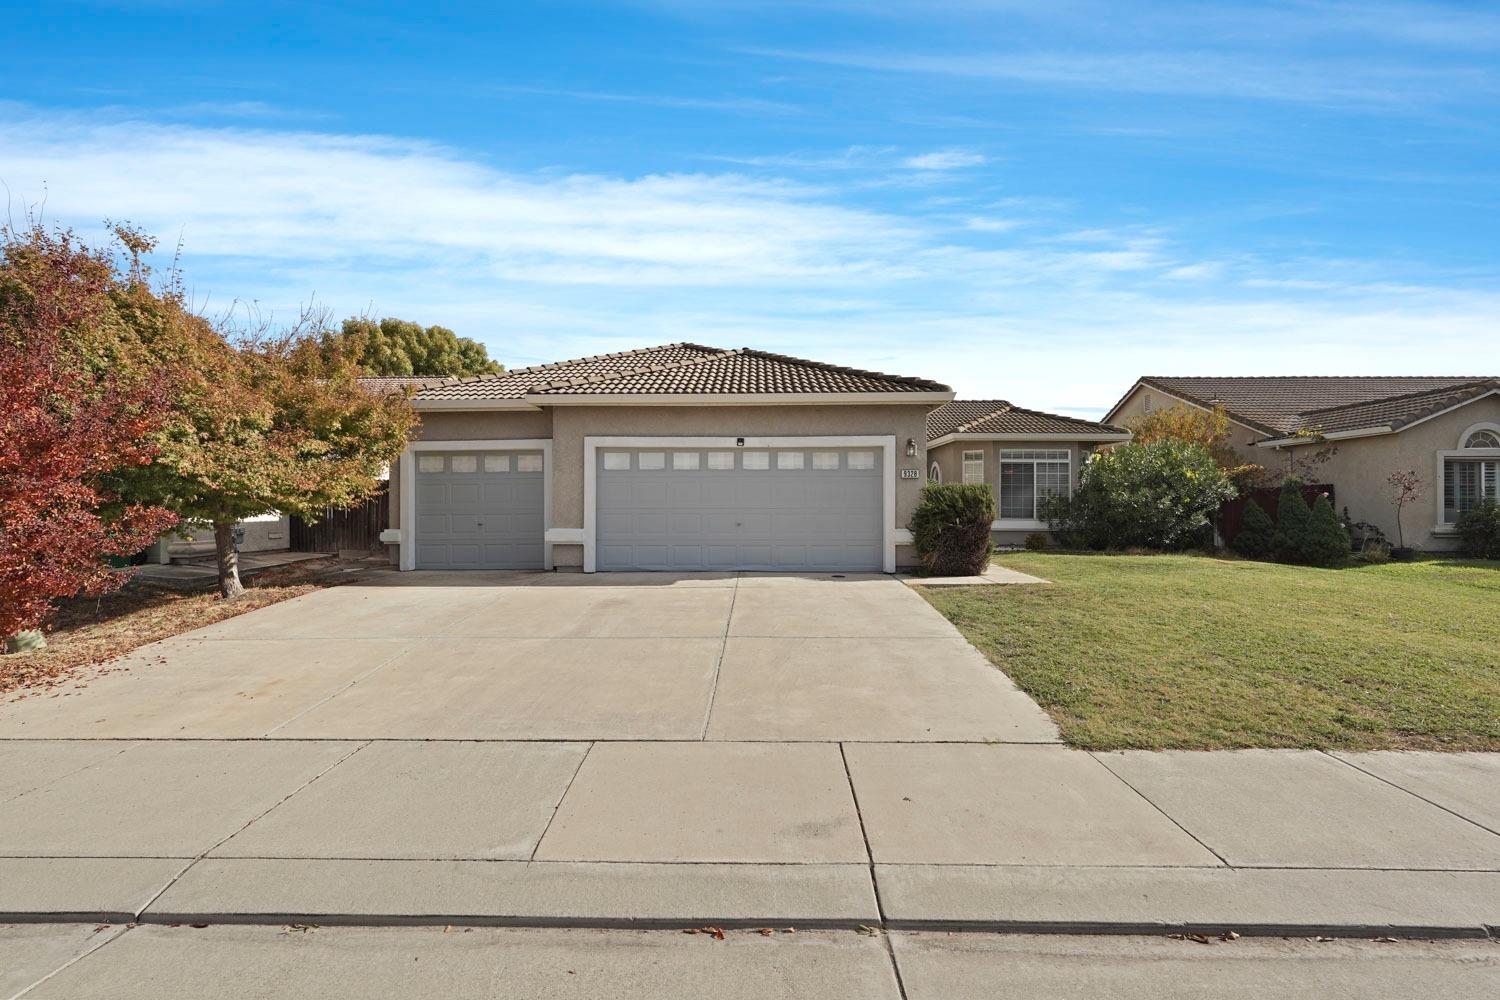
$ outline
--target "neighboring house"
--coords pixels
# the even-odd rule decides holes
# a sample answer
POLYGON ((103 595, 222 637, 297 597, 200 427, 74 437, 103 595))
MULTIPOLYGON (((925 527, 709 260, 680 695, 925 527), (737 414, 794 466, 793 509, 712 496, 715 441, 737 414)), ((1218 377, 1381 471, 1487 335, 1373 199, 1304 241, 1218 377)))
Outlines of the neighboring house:
MULTIPOLYGON (((166 564, 174 562, 201 560, 213 556, 216 551, 212 527, 196 526, 184 526, 161 536, 147 551, 146 562, 166 564)), ((286 550, 290 544, 290 519, 283 515, 273 513, 243 520, 237 523, 244 533, 237 549, 242 552, 286 550)))
POLYGON ((422 427, 391 476, 391 529, 383 535, 401 569, 482 568, 577 568, 594 570, 892 570, 916 563, 907 526, 926 476, 926 414, 954 397, 950 387, 928 380, 862 371, 746 349, 730 350, 680 343, 461 379, 369 380, 369 387, 412 385, 422 427))
POLYGON ((1106 420, 1124 423, 1142 414, 1181 403, 1201 408, 1222 407, 1233 424, 1235 450, 1244 461, 1262 465, 1275 473, 1325 448, 1333 453, 1310 474, 1335 486, 1336 502, 1356 519, 1376 524, 1394 541, 1398 534, 1387 478, 1394 471, 1413 470, 1426 482, 1425 496, 1403 514, 1406 544, 1429 549, 1449 549, 1457 545, 1453 526, 1460 512, 1485 497, 1500 497, 1500 377, 1157 377, 1140 378, 1107 415, 1106 420))
POLYGON ((999 517, 992 525, 996 544, 1019 544, 1027 534, 1047 530, 1047 524, 1039 518, 1038 504, 1045 496, 1070 492, 1088 455, 1099 446, 1129 440, 1129 433, 1121 427, 1016 407, 1003 400, 955 400, 931 412, 927 418, 928 478, 941 482, 983 482, 995 487, 999 517))

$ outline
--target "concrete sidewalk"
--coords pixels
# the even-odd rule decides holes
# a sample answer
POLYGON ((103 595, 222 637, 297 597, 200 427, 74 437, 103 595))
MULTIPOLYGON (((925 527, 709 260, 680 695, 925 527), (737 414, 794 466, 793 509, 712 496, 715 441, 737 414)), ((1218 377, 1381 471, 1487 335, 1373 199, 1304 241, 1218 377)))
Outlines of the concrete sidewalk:
POLYGON ((1008 1000, 1157 1000, 1174 997, 1215 1000, 1252 996, 1320 1000, 1390 1000, 1440 996, 1447 1000, 1488 1000, 1500 991, 1500 948, 1489 942, 1337 942, 1250 940, 1199 943, 1187 940, 911 934, 872 935, 849 932, 728 931, 722 937, 665 932, 465 928, 77 927, 0 927, 0 1000, 213 1000, 314 996, 327 1000, 367 1000, 372 997, 443 997, 452 1000, 485 1000, 500 995, 538 1000, 698 1000, 1008 1000))
POLYGON ((149 922, 473 923, 599 926, 761 925, 1074 931, 1235 930, 1241 933, 1487 935, 1500 925, 1500 839, 1492 825, 1500 755, 1364 754, 1344 758, 1313 752, 1099 755, 1047 745, 726 742, 158 741, 11 741, 0 744, 5 801, 0 802, 0 920, 138 920, 149 922))

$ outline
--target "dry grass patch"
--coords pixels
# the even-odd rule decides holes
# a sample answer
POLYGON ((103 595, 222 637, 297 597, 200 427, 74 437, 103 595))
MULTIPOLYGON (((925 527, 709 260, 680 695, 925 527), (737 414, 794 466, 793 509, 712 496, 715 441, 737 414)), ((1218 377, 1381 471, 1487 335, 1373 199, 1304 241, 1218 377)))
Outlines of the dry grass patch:
POLYGON ((11 700, 35 696, 68 684, 80 686, 92 678, 111 671, 110 662, 141 646, 333 585, 339 581, 317 579, 319 573, 328 569, 328 561, 318 560, 262 571, 239 599, 225 600, 216 593, 187 593, 135 582, 113 595, 64 602, 49 627, 45 650, 0 656, 0 698, 11 700))

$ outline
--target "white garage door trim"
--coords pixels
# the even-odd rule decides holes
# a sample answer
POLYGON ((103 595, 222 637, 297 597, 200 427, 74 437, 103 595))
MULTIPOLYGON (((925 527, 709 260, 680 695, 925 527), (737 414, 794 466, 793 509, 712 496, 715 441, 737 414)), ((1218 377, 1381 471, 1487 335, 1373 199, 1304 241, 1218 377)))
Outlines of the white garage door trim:
POLYGON ((865 436, 734 437, 584 437, 584 573, 596 572, 597 520, 597 452, 599 448, 722 448, 727 449, 876 447, 882 450, 882 564, 885 572, 894 573, 896 568, 895 481, 896 436, 869 435, 865 436))
MULTIPOLYGON (((416 484, 416 454, 425 451, 541 451, 543 458, 543 526, 544 536, 551 523, 551 499, 553 474, 552 441, 548 439, 500 439, 496 440, 424 440, 410 443, 400 457, 400 532, 399 569, 405 571, 415 569, 417 547, 415 490, 416 484)), ((553 569, 552 543, 544 541, 544 569, 553 569)))

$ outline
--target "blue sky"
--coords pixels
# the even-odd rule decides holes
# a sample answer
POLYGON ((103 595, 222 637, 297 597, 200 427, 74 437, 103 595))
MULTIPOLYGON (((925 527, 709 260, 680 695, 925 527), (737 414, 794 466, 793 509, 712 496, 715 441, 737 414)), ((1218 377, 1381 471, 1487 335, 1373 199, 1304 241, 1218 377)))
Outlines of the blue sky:
POLYGON ((1500 349, 1500 8, 1488 3, 1321 2, 1161 3, 1118 0, 940 0, 500 4, 186 3, 4 4, 8 56, 0 65, 0 170, 13 215, 26 206, 92 234, 104 218, 131 220, 177 244, 194 299, 211 314, 240 299, 286 319, 313 300, 338 317, 363 311, 452 326, 510 366, 675 340, 756 347, 948 381, 963 394, 1082 414, 1099 414, 1140 374, 1496 373, 1500 349))

